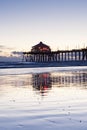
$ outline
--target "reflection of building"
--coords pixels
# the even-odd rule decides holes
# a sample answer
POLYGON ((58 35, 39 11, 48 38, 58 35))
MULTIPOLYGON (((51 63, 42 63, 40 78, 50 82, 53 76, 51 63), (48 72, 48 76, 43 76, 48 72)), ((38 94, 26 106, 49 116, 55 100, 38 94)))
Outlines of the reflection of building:
POLYGON ((51 78, 49 73, 44 73, 42 74, 33 74, 32 77, 32 82, 34 90, 37 90, 41 92, 42 93, 46 93, 50 88, 51 90, 52 85, 51 87, 51 78))

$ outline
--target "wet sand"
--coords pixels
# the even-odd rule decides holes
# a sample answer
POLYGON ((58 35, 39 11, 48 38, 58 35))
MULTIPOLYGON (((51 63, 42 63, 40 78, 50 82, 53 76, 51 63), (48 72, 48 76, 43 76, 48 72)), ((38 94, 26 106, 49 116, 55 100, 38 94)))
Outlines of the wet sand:
POLYGON ((87 128, 87 72, 86 68, 83 67, 79 69, 78 68, 73 70, 63 68, 63 70, 58 68, 55 69, 51 68, 44 68, 42 71, 42 68, 35 69, 29 68, 31 69, 25 68, 27 69, 8 69, 0 70, 0 129, 3 130, 45 130, 43 129, 50 130, 81 130, 86 130, 87 128))

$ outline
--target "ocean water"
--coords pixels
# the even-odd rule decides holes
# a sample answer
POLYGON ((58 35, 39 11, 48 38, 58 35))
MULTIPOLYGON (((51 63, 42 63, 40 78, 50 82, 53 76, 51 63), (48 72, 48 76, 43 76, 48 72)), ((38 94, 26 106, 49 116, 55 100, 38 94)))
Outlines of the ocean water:
POLYGON ((87 67, 56 67, 57 68, 51 67, 47 68, 24 68, 0 69, 0 130, 53 130, 74 130, 87 130, 87 67))

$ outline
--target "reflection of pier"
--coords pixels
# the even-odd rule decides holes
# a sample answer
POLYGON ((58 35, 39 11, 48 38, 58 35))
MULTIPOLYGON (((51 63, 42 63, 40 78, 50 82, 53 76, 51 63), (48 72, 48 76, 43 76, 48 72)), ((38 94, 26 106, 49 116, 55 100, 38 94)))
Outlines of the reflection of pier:
POLYGON ((65 74, 61 73, 57 74, 59 73, 53 73, 52 76, 52 88, 53 86, 64 87, 70 87, 71 84, 71 86, 76 84, 77 87, 77 85, 80 86, 82 85, 83 87, 83 82, 85 86, 87 83, 87 73, 81 72, 83 73, 77 72, 79 73, 76 72, 72 73, 68 73, 66 72, 65 74))
POLYGON ((23 61, 36 62, 50 62, 57 61, 55 62, 62 61, 83 61, 87 60, 87 48, 82 49, 66 50, 51 51, 50 47, 46 45, 41 42, 35 46, 33 46, 30 52, 23 52, 23 61))
POLYGON ((10 86, 18 87, 27 88, 32 88, 33 86, 33 89, 40 92, 40 93, 44 93, 49 92, 52 88, 53 87, 65 87, 76 86, 80 87, 82 86, 83 88, 87 88, 87 71, 67 71, 69 72, 65 71, 67 72, 63 72, 49 73, 34 74, 22 75, 17 75, 14 79, 14 76, 11 76, 5 80, 0 79, 0 84, 1 86, 5 83, 10 86))
POLYGON ((86 89, 87 85, 86 87, 87 81, 87 73, 83 72, 65 72, 67 73, 61 72, 57 72, 59 73, 54 73, 48 74, 50 73, 35 74, 32 75, 32 85, 35 91, 38 91, 44 95, 44 93, 48 92, 48 90, 49 90, 53 87, 68 87, 73 86, 71 87, 76 86, 74 87, 78 86, 80 87, 81 85, 84 89, 84 86, 86 89))
POLYGON ((34 90, 38 90, 42 93, 46 93, 50 88, 51 90, 52 85, 51 84, 51 78, 49 73, 45 73, 41 74, 33 74, 32 77, 32 82, 34 90))

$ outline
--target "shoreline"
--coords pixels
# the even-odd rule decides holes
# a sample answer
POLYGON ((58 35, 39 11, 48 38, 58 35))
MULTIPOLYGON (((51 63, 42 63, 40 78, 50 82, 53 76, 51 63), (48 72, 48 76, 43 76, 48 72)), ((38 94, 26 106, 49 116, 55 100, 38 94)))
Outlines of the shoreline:
POLYGON ((41 62, 0 62, 0 69, 11 68, 32 68, 45 67, 63 67, 76 66, 87 66, 87 61, 61 61, 59 62, 43 62, 45 63, 41 62))

